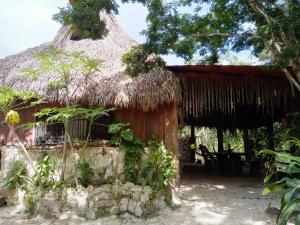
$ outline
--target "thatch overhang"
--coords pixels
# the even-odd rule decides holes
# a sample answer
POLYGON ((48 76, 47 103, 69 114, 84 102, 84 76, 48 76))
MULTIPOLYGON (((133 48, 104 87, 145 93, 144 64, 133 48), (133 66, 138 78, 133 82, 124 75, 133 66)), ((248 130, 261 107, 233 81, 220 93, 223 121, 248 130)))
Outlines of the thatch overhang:
POLYGON ((269 69, 259 66, 235 66, 188 65, 184 66, 171 66, 167 67, 182 78, 183 117, 184 123, 199 126, 217 127, 226 128, 252 128, 269 125, 273 122, 278 121, 290 112, 300 111, 300 96, 298 90, 293 90, 292 86, 280 70, 269 69))
POLYGON ((99 59, 103 61, 100 71, 93 75, 92 79, 86 80, 84 77, 78 76, 72 78, 71 89, 74 94, 71 100, 73 103, 91 106, 98 106, 122 108, 136 108, 145 111, 153 110, 160 106, 180 101, 180 87, 178 79, 169 71, 163 68, 158 68, 146 74, 142 74, 134 78, 127 75, 123 72, 125 68, 121 61, 122 55, 130 50, 137 42, 130 37, 121 28, 113 15, 109 15, 105 13, 100 13, 101 19, 106 21, 106 26, 109 31, 107 35, 104 39, 98 40, 85 39, 81 40, 72 40, 72 30, 68 27, 62 27, 52 42, 43 44, 37 47, 29 49, 18 54, 10 56, 0 60, 0 85, 7 85, 18 90, 30 90, 35 91, 52 103, 64 104, 64 93, 61 91, 56 91, 50 90, 48 84, 55 79, 56 75, 39 77, 36 81, 24 76, 21 70, 25 68, 38 68, 38 63, 35 54, 47 50, 52 46, 68 51, 82 51, 87 57, 99 59))

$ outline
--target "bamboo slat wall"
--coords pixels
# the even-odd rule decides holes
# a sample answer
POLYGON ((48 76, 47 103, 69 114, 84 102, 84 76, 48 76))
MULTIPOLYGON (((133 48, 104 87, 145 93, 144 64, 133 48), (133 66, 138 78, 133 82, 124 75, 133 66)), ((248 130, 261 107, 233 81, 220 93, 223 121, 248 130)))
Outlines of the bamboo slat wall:
POLYGON ((277 108, 281 108, 283 110, 287 110, 287 99, 290 97, 289 92, 290 87, 281 83, 272 83, 262 82, 254 84, 250 84, 245 82, 233 81, 226 81, 222 80, 218 81, 204 80, 191 80, 187 79, 184 83, 184 94, 183 102, 185 111, 185 115, 190 115, 196 118, 209 114, 212 112, 220 112, 227 115, 235 116, 238 107, 243 106, 249 106, 254 107, 265 115, 273 116, 277 108))
POLYGON ((293 91, 289 82, 285 78, 277 79, 272 79, 264 77, 252 79, 223 75, 220 80, 220 76, 204 75, 199 76, 184 76, 183 81, 183 99, 182 104, 184 120, 190 123, 194 121, 196 125, 203 125, 212 127, 223 126, 228 127, 232 126, 249 127, 257 127, 273 121, 279 120, 286 112, 290 112, 299 107, 299 94, 293 95, 293 91), (221 122, 222 124, 217 124, 221 122))

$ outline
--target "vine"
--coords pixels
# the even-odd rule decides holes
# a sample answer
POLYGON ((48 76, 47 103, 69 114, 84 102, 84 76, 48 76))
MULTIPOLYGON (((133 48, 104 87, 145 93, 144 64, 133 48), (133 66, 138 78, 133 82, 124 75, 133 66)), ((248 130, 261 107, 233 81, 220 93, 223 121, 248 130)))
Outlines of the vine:
POLYGON ((140 164, 143 151, 144 145, 143 141, 139 139, 134 137, 133 134, 132 129, 129 128, 129 123, 115 123, 110 125, 109 129, 109 133, 113 134, 111 141, 112 144, 118 146, 121 150, 125 152, 124 158, 125 170, 125 179, 127 182, 131 182, 137 184, 139 169, 140 171, 140 164))

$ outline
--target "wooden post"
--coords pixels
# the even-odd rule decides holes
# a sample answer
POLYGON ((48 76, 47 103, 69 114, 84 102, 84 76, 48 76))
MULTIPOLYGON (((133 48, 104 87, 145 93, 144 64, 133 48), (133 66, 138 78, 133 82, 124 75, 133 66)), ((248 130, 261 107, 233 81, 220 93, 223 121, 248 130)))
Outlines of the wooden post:
POLYGON ((178 135, 178 105, 175 103, 168 105, 170 106, 166 108, 164 115, 165 115, 165 140, 167 148, 173 152, 174 156, 174 161, 176 164, 177 169, 176 184, 179 185, 180 181, 180 166, 179 162, 180 158, 179 150, 178 135))
POLYGON ((194 150, 192 150, 190 146, 192 145, 196 145, 195 129, 195 126, 191 125, 191 135, 189 139, 189 143, 190 147, 189 145, 190 155, 190 162, 195 162, 195 154, 194 150))
POLYGON ((243 138, 244 146, 246 157, 247 162, 249 159, 250 161, 251 149, 249 135, 248 129, 243 129, 243 138))
POLYGON ((289 127, 289 122, 288 117, 285 117, 281 119, 282 127, 283 125, 284 130, 287 130, 289 127))
POLYGON ((223 135, 223 129, 221 128, 217 128, 217 132, 218 144, 218 152, 224 152, 224 148, 223 144, 224 140, 223 135))
POLYGON ((271 123, 271 124, 267 126, 267 132, 268 144, 268 148, 272 150, 274 150, 275 146, 274 145, 274 130, 273 123, 271 123))

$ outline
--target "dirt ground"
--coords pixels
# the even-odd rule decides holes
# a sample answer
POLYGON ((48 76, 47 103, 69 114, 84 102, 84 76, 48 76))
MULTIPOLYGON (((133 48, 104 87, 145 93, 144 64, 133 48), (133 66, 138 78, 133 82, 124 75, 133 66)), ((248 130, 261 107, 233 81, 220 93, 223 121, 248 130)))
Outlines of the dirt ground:
POLYGON ((46 219, 39 217, 29 219, 16 207, 6 207, 0 208, 0 224, 7 225, 26 225, 34 224, 38 225, 47 224, 58 224, 115 225, 133 224, 142 225, 148 224, 169 225, 276 225, 276 216, 271 212, 265 212, 272 197, 261 197, 262 185, 261 180, 250 178, 235 178, 215 177, 199 176, 197 177, 187 177, 183 179, 178 194, 182 200, 182 204, 181 208, 174 210, 167 208, 156 215, 146 219, 141 219, 135 218, 128 214, 123 215, 118 217, 114 216, 90 221, 70 215, 63 215, 60 220, 46 219))

